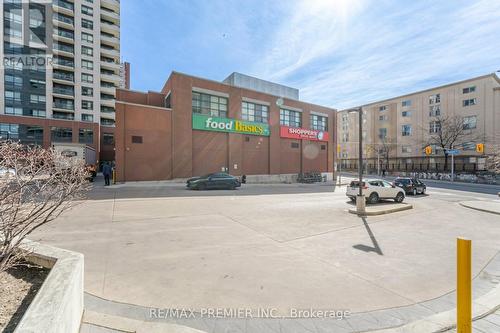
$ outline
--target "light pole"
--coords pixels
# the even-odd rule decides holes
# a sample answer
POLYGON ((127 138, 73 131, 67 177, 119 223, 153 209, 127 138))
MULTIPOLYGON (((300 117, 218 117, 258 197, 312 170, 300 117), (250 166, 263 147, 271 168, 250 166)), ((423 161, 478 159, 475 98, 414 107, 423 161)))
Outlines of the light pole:
POLYGON ((362 133, 363 125, 363 114, 362 109, 363 108, 359 107, 347 112, 357 112, 359 117, 358 116, 359 126, 359 145, 358 152, 359 154, 358 161, 359 193, 356 198, 356 203, 357 211, 358 215, 365 213, 366 204, 365 197, 362 192, 363 188, 363 147, 362 143, 363 131, 362 133))

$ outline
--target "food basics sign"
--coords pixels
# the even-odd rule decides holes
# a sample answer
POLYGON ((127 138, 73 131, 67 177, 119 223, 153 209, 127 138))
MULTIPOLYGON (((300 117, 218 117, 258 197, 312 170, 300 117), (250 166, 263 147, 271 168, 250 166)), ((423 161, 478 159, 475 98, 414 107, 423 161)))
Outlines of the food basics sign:
POLYGON ((192 128, 198 130, 202 130, 224 132, 246 134, 252 135, 269 136, 269 125, 267 124, 250 122, 227 118, 222 118, 193 113, 192 116, 192 128))
POLYGON ((298 139, 302 139, 314 141, 328 141, 329 137, 328 132, 316 130, 307 129, 284 126, 280 126, 280 136, 286 138, 298 139))

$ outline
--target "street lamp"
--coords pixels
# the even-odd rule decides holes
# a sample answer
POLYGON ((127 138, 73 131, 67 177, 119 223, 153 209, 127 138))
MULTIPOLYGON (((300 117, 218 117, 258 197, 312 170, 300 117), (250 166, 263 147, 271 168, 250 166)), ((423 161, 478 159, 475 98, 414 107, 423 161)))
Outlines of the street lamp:
POLYGON ((362 182, 363 174, 363 151, 362 140, 363 134, 362 130, 363 116, 362 108, 360 107, 354 109, 348 110, 349 113, 353 113, 357 112, 359 117, 359 146, 358 150, 359 156, 358 165, 359 183, 358 185, 359 189, 359 193, 357 196, 356 200, 357 214, 364 214, 365 212, 366 204, 365 197, 362 192, 363 188, 362 182))

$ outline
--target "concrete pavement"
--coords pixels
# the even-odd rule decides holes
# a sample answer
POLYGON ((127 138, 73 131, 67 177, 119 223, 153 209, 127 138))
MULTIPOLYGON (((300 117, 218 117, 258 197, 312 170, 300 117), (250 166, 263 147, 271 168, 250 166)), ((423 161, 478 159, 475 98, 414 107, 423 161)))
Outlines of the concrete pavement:
POLYGON ((465 207, 488 213, 500 215, 500 200, 495 200, 497 201, 466 201, 460 202, 460 206, 461 205, 465 207))
MULTIPOLYGON (((32 238, 86 254, 85 288, 88 293, 117 302, 148 307, 173 308, 274 308, 283 316, 293 309, 316 309, 347 310, 355 314, 413 305, 440 297, 454 290, 455 264, 455 237, 464 236, 473 239, 473 271, 476 276, 500 250, 500 228, 496 216, 459 206, 465 195, 459 192, 442 193, 406 198, 415 208, 410 211, 363 219, 347 213, 347 199, 344 191, 323 184, 307 185, 250 185, 236 191, 186 191, 181 183, 158 187, 113 189, 97 186, 90 199, 53 223, 37 231, 32 238)), ((453 302, 443 302, 442 307, 453 308, 453 302)), ((336 325, 352 325, 340 320, 336 325)), ((411 311, 405 318, 415 318, 411 311)), ((430 314, 426 309, 421 314, 430 314)))

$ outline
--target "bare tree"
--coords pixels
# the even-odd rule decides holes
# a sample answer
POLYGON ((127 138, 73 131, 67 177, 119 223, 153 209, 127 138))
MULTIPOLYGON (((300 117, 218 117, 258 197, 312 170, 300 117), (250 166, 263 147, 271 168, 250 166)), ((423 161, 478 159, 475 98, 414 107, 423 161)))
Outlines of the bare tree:
POLYGON ((449 155, 447 151, 449 149, 453 149, 466 142, 470 141, 474 141, 477 139, 464 121, 462 117, 458 116, 439 116, 432 118, 430 128, 423 129, 426 134, 427 132, 426 145, 434 145, 440 148, 440 150, 444 157, 444 171, 448 170, 448 159, 449 155))
POLYGON ((16 265, 22 260, 27 253, 20 248, 22 241, 32 232, 41 226, 55 219, 62 213, 76 204, 78 200, 83 198, 89 186, 88 174, 82 161, 63 156, 53 150, 48 150, 38 147, 25 146, 14 142, 0 142, 0 272, 16 265))
POLYGON ((380 142, 371 144, 366 148, 370 151, 373 151, 380 159, 380 160, 384 162, 386 169, 389 165, 389 161, 393 151, 397 148, 397 143, 396 145, 395 140, 384 137, 380 139, 380 142))
POLYGON ((488 162, 487 167, 488 170, 497 174, 500 174, 500 144, 493 147, 492 152, 488 157, 487 162, 488 162))

